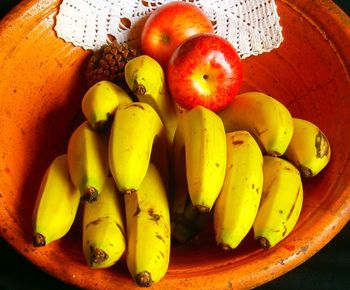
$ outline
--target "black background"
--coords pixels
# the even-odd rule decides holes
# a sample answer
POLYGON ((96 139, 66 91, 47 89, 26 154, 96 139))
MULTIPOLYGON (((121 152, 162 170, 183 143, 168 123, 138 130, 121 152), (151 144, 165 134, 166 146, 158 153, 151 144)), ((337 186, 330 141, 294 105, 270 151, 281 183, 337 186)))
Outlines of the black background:
MULTIPOLYGON (((316 254, 301 265, 282 276, 256 289, 262 290, 289 289, 306 289, 329 290, 343 290, 350 289, 350 224, 348 223, 338 235, 316 254)), ((43 272, 18 253, 0 237, 0 290, 20 290, 24 289, 28 290, 32 289, 39 290, 43 289, 58 290, 73 290, 77 288, 67 285, 43 272)), ((20 0, 0 0, 0 19, 17 4, 20 0)), ((340 6, 350 16, 350 0, 338 0, 334 2, 340 6)))

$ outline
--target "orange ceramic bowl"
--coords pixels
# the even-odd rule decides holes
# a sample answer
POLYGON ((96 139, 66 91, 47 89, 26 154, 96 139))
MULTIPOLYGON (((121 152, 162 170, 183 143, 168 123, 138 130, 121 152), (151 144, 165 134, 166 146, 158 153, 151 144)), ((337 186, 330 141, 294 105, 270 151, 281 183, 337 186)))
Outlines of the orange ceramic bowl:
MULTIPOLYGON (((244 60, 244 84, 241 91, 256 90, 268 93, 284 103, 294 116, 308 119, 317 124, 329 138, 332 146, 332 158, 327 168, 316 177, 304 181, 305 200, 302 212, 296 227, 288 237, 272 249, 264 251, 258 248, 250 233, 239 248, 230 252, 224 252, 215 245, 212 232, 192 244, 173 247, 170 267, 167 276, 152 288, 157 289, 232 289, 251 288, 272 280, 297 266, 312 256, 333 238, 349 220, 350 208, 350 81, 350 19, 329 0, 277 0, 277 4, 283 30, 284 40, 281 47, 270 52, 244 60)), ((85 288, 112 289, 131 289, 136 287, 128 273, 124 259, 107 270, 91 270, 85 264, 81 246, 80 220, 78 219, 66 237, 43 248, 33 248, 31 241, 31 216, 40 181, 48 165, 55 156, 66 151, 67 141, 73 130, 81 120, 80 102, 86 90, 83 73, 89 53, 57 38, 53 28, 60 1, 27 0, 23 2, 0 22, 0 150, 1 154, 0 173, 0 232, 3 238, 33 263, 45 271, 66 282, 85 288)))

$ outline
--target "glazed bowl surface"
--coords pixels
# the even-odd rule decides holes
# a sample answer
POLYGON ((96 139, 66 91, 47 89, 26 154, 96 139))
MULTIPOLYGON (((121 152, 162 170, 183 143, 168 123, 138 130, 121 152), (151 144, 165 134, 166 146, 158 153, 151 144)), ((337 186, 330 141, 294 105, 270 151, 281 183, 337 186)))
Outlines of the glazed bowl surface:
MULTIPOLYGON (((325 246, 344 226, 349 220, 350 212, 350 105, 350 21, 348 16, 329 0, 276 0, 284 37, 280 47, 270 52, 243 59, 244 81, 241 92, 254 90, 264 92, 278 99, 287 106, 293 116, 307 119, 317 124, 328 137, 332 147, 332 157, 328 166, 316 177, 304 180, 304 203, 300 219, 291 234, 274 248, 263 250, 258 247, 250 233, 237 249, 229 252, 223 251, 215 244, 213 233, 210 229, 189 245, 176 245, 172 247, 170 268, 166 276, 151 289, 243 289, 256 287, 280 276, 301 264, 325 246)), ((91 270, 86 266, 81 246, 80 214, 67 236, 45 247, 37 248, 32 246, 32 233, 31 218, 36 196, 41 179, 47 167, 54 157, 66 151, 69 136, 81 121, 80 102, 87 89, 83 72, 91 52, 79 48, 58 38, 53 28, 60 1, 27 0, 22 2, 0 22, 0 141, 1 162, 0 167, 0 233, 3 238, 36 266, 65 282, 87 289, 130 289, 137 288, 130 277, 124 259, 111 268, 103 270, 91 270)))

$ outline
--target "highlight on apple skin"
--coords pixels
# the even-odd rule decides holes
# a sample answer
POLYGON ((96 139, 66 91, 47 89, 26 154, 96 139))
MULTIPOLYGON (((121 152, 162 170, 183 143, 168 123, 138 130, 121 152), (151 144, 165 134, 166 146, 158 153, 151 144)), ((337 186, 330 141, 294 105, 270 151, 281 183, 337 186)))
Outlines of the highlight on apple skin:
POLYGON ((229 41, 222 37, 212 33, 201 33, 191 37, 182 43, 173 53, 169 61, 167 69, 167 83, 171 95, 180 106, 186 109, 190 109, 198 105, 203 106, 215 112, 220 111, 230 104, 238 93, 241 86, 243 77, 241 60, 237 52, 233 46, 229 41))
POLYGON ((153 58, 162 65, 163 68, 166 68, 169 59, 174 50, 184 41, 190 37, 199 33, 208 32, 213 33, 214 29, 210 20, 200 8, 191 3, 179 1, 164 4, 150 14, 147 19, 141 33, 141 48, 143 53, 148 55, 153 58))

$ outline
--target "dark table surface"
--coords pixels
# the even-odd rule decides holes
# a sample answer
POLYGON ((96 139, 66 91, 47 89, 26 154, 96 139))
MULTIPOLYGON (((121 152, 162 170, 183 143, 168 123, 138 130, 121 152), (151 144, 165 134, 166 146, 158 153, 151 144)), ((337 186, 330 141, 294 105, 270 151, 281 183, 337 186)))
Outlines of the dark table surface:
MULTIPOLYGON (((316 254, 301 265, 282 276, 256 289, 262 290, 299 289, 334 290, 350 290, 350 223, 348 223, 338 235, 316 254)), ((0 290, 32 290, 40 290, 44 289, 57 290, 72 290, 77 288, 65 284, 61 281, 43 272, 19 254, 8 244, 0 237, 0 258, 2 262, 0 264, 0 290)), ((20 0, 0 0, 0 19, 17 4, 20 0)), ((350 16, 350 0, 337 0, 333 1, 338 5, 350 16)))

